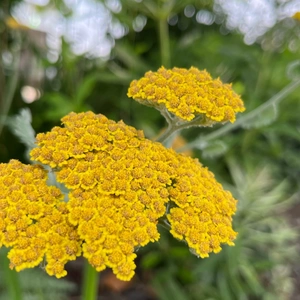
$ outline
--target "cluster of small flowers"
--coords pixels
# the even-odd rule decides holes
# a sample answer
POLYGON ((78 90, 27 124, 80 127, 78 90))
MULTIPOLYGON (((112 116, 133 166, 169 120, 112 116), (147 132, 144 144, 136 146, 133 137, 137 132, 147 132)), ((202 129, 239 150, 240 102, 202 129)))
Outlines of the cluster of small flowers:
POLYGON ((237 112, 243 112, 245 109, 242 101, 238 95, 233 91, 230 84, 224 84, 218 79, 213 80, 209 73, 205 71, 201 71, 196 68, 192 67, 188 70, 183 68, 174 68, 169 70, 162 67, 156 72, 149 71, 141 79, 132 81, 128 91, 128 96, 141 103, 162 110, 166 109, 180 119, 184 121, 191 121, 197 116, 201 115, 207 121, 202 123, 210 125, 216 122, 224 122, 229 121, 233 123, 237 112))
POLYGON ((62 200, 63 196, 58 188, 46 185, 47 173, 42 167, 38 166, 25 165, 16 160, 12 160, 7 164, 0 164, 0 246, 11 247, 8 257, 10 260, 10 267, 14 268, 18 271, 28 268, 34 267, 41 263, 46 255, 47 263, 46 270, 48 274, 54 275, 58 278, 67 275, 64 266, 68 261, 77 259, 75 258, 81 254, 81 244, 76 229, 72 226, 68 220, 68 210, 65 203, 62 200))
POLYGON ((70 190, 68 208, 70 212, 69 220, 74 226, 78 226, 78 232, 83 242, 83 254, 98 271, 103 270, 106 266, 111 267, 119 279, 128 280, 133 276, 135 265, 133 261, 136 256, 134 252, 136 247, 142 246, 159 239, 157 225, 160 218, 166 216, 170 224, 172 235, 181 240, 185 240, 198 256, 205 257, 212 251, 217 252, 221 250, 220 243, 232 244, 236 234, 231 227, 231 217, 235 210, 236 202, 229 192, 225 192, 213 175, 196 160, 180 155, 158 143, 145 139, 141 131, 138 131, 122 122, 116 123, 103 116, 89 113, 71 114, 63 118, 64 128, 56 127, 51 132, 37 135, 38 148, 33 149, 31 153, 32 159, 57 169, 57 181, 63 183, 70 190))

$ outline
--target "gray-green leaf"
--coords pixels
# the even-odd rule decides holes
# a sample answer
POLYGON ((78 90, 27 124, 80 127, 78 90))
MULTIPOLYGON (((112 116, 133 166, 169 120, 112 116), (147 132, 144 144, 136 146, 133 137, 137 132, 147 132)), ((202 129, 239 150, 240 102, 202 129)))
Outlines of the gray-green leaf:
POLYGON ((24 108, 20 110, 19 114, 9 118, 7 121, 8 126, 12 131, 20 140, 23 144, 25 144, 27 148, 31 149, 35 147, 35 132, 31 125, 32 119, 31 113, 29 109, 28 108, 24 108))

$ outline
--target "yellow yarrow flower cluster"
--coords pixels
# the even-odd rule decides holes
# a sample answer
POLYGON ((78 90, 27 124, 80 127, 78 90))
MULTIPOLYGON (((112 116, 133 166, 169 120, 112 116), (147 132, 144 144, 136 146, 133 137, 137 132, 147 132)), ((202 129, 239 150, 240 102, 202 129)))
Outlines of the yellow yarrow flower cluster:
POLYGON ((38 147, 31 151, 32 159, 48 165, 56 171, 57 181, 64 184, 69 190, 69 200, 67 204, 68 221, 76 228, 82 242, 83 255, 98 272, 109 266, 120 280, 130 280, 134 274, 135 264, 135 250, 159 239, 157 227, 159 222, 167 222, 170 226, 170 232, 177 239, 184 240, 196 255, 206 257, 212 252, 220 252, 222 242, 232 245, 236 235, 231 226, 232 217, 236 208, 236 201, 229 192, 223 190, 222 186, 215 180, 214 175, 201 165, 197 160, 179 154, 145 138, 143 133, 125 124, 121 121, 117 123, 108 119, 104 116, 89 112, 77 114, 72 113, 62 119, 64 127, 55 127, 50 132, 36 135, 38 147))
POLYGON ((68 222, 68 211, 66 203, 62 202, 62 195, 59 189, 46 184, 47 177, 47 173, 42 167, 38 166, 24 165, 16 160, 12 160, 7 164, 0 163, 0 247, 3 245, 12 249, 7 253, 10 260, 10 267, 14 268, 18 271, 37 266, 46 258, 47 262, 46 271, 49 275, 54 275, 59 278, 67 274, 63 267, 68 261, 77 259, 75 258, 81 254, 81 243, 78 235, 74 227, 68 222))
POLYGON ((216 122, 225 122, 229 121, 233 123, 236 119, 235 114, 245 110, 243 103, 239 96, 233 91, 230 84, 224 84, 218 79, 213 79, 207 71, 201 71, 194 67, 189 69, 179 68, 175 68, 168 70, 162 67, 156 72, 149 71, 141 79, 132 81, 129 88, 127 95, 142 104, 154 107, 160 111, 167 110, 183 121, 190 121, 199 116, 203 116, 202 125, 210 125, 216 122))

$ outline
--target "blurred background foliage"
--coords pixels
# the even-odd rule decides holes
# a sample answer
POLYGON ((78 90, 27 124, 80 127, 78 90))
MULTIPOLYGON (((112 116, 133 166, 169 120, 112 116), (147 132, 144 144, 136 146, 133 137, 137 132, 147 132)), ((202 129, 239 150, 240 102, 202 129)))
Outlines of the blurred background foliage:
MULTIPOLYGON (((233 88, 242 96, 248 113, 266 102, 292 83, 300 80, 300 1, 272 1, 254 0, 250 1, 196 0, 88 0, 2 0, 0 6, 0 163, 15 157, 26 163, 26 134, 32 135, 12 117, 25 108, 32 114, 32 120, 25 114, 36 132, 46 131, 60 124, 60 118, 71 111, 79 112, 91 110, 144 130, 147 137, 154 138, 166 124, 160 113, 128 99, 126 95, 130 81, 140 77, 148 70, 156 71, 162 64, 166 67, 195 67, 205 69, 215 77, 220 77, 224 82, 233 83, 233 88)), ((163 230, 160 242, 139 250, 137 281, 144 281, 155 289, 155 299, 297 299, 300 271, 298 251, 300 208, 299 194, 300 180, 300 125, 299 121, 300 101, 300 88, 296 89, 297 82, 281 101, 274 104, 249 121, 207 140, 193 152, 239 200, 238 211, 234 219, 235 228, 239 233, 235 247, 227 247, 220 253, 203 260, 191 255, 184 244, 173 240, 163 230)), ((219 127, 195 128, 182 132, 181 146, 202 136, 211 136, 219 127)), ((70 286, 57 286, 57 293, 71 291, 70 286)), ((5 295, 5 283, 0 279, 0 295, 5 295)), ((34 269, 26 278, 20 274, 18 280, 36 277, 34 269)), ((39 286, 37 294, 41 294, 39 286)))

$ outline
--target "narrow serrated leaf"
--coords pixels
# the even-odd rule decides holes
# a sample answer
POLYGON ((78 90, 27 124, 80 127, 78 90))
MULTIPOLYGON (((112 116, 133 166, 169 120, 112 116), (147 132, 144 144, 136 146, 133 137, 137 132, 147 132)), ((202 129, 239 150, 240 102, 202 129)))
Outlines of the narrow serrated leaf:
POLYGON ((244 129, 259 128, 265 126, 267 126, 274 122, 277 119, 278 113, 277 105, 273 104, 274 105, 270 105, 268 108, 264 109, 262 113, 258 114, 254 117, 252 119, 248 120, 241 125, 244 129))
POLYGON ((248 285, 251 289, 254 293, 255 291, 256 296, 260 296, 263 294, 264 290, 260 282, 259 281, 258 275, 254 268, 248 263, 243 263, 245 264, 240 264, 239 268, 245 279, 248 285))
POLYGON ((228 150, 228 146, 223 141, 217 140, 215 141, 213 141, 204 146, 201 147, 204 147, 200 150, 202 150, 202 156, 206 158, 214 158, 218 157, 222 155, 228 150))
POLYGON ((287 69, 286 67, 287 77, 292 80, 299 79, 300 77, 300 60, 295 60, 288 64, 287 69))
POLYGON ((187 300, 191 299, 188 294, 184 291, 177 281, 174 279, 172 274, 168 272, 163 272, 165 273, 162 273, 154 279, 152 283, 155 288, 156 292, 158 293, 159 299, 166 300, 172 299, 173 300, 187 300))
POLYGON ((28 108, 24 108, 20 110, 19 114, 9 118, 7 122, 8 127, 11 129, 15 136, 17 136, 23 144, 25 144, 27 148, 31 149, 35 147, 35 132, 31 124, 32 118, 30 110, 28 108))
POLYGON ((220 271, 217 276, 217 285, 223 300, 231 300, 233 299, 233 295, 232 294, 229 286, 229 282, 228 282, 225 274, 221 271, 220 271))

